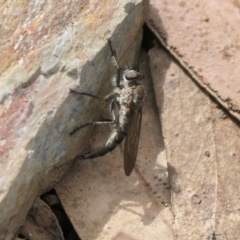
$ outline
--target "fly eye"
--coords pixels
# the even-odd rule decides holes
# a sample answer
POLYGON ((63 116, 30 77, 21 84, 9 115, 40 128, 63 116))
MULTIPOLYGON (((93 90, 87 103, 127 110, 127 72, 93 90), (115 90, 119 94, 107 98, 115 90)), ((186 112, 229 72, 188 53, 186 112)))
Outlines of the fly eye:
POLYGON ((137 71, 132 70, 128 72, 125 77, 126 77, 127 80, 131 80, 142 79, 142 73, 137 72, 137 71))
POLYGON ((126 79, 129 80, 137 79, 138 75, 136 71, 129 71, 126 75, 126 79))

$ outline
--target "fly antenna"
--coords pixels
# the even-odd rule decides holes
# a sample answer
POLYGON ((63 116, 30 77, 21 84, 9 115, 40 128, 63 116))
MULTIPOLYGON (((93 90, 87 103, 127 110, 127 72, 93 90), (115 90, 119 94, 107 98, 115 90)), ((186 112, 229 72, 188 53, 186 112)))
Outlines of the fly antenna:
MULTIPOLYGON (((136 70, 137 71, 139 72, 141 68, 146 62, 143 62, 140 66, 139 63, 137 63, 136 70)), ((133 69, 135 69, 134 67, 133 69)))
POLYGON ((143 62, 139 67, 140 70, 141 68, 146 62, 143 62))
POLYGON ((109 45, 112 57, 116 66, 117 66, 118 70, 122 70, 121 69, 118 62, 117 63, 116 54, 117 53, 113 50, 112 46, 111 41, 108 37, 107 41, 108 40, 109 45))

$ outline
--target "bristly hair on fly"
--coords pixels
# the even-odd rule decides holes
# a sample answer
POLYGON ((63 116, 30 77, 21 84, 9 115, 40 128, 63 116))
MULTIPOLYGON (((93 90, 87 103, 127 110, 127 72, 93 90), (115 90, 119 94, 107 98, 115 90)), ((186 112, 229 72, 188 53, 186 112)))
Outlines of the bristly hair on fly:
POLYGON ((113 91, 104 97, 98 96, 86 91, 82 91, 78 92, 72 89, 71 92, 88 96, 101 101, 109 102, 111 118, 110 120, 90 122, 85 123, 75 127, 70 133, 71 136, 81 129, 87 126, 99 125, 112 124, 114 127, 106 143, 99 147, 83 154, 77 155, 73 160, 81 160, 99 157, 102 156, 115 149, 117 145, 121 143, 125 138, 124 149, 124 169, 126 176, 129 176, 134 168, 137 156, 141 126, 142 112, 142 107, 146 96, 146 92, 142 82, 144 75, 143 73, 133 68, 121 68, 116 58, 116 53, 112 47, 110 39, 108 39, 109 46, 113 62, 117 69, 117 73, 111 78, 112 84, 115 88, 113 91))
POLYGON ((113 87, 117 87, 117 74, 114 74, 111 78, 111 82, 113 87))

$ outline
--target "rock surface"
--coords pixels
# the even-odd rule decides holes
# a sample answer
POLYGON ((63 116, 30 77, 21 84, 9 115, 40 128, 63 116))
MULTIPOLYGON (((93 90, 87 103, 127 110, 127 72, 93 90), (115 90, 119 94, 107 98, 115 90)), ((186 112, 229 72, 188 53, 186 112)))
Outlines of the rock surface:
MULTIPOLYGON (((171 2, 150 0, 150 10, 147 23, 175 59, 157 45, 149 51, 151 71, 155 87, 146 84, 148 95, 144 108, 141 139, 136 167, 130 178, 126 178, 123 171, 122 154, 123 150, 121 146, 111 153, 101 158, 76 163, 65 179, 56 188, 62 203, 79 236, 85 239, 110 239, 119 232, 123 232, 135 239, 193 240, 198 239, 239 239, 239 159, 240 153, 238 144, 240 134, 239 123, 230 117, 203 89, 207 91, 234 116, 239 119, 238 49, 238 5, 236 1, 220 4, 216 1, 171 2), (163 138, 158 114, 160 114, 163 128, 163 138)), ((2 13, 1 37, 0 130, 0 212, 0 239, 11 240, 36 196, 56 184, 72 165, 72 158, 83 149, 89 138, 93 140, 90 147, 99 146, 100 140, 104 143, 110 131, 108 128, 98 128, 93 135, 90 128, 84 129, 73 137, 69 137, 69 132, 75 127, 83 123, 98 119, 106 105, 83 96, 69 94, 69 88, 87 90, 100 95, 105 95, 112 90, 110 78, 116 71, 112 63, 106 39, 111 39, 121 66, 136 62, 141 40, 141 26, 144 20, 146 1, 106 1, 56 2, 52 3, 29 0, 24 2, 5 1, 0 8, 2 13)), ((145 55, 143 62, 149 63, 145 55)), ((148 76, 146 67, 143 72, 148 76)))
POLYGON ((25 230, 25 235, 24 237, 28 240, 38 240, 42 239, 47 240, 64 240, 64 237, 60 226, 58 221, 56 217, 53 213, 50 207, 43 201, 39 198, 37 198, 30 209, 22 227, 23 231, 25 230))
MULTIPOLYGON (((204 2, 174 3, 166 1, 154 1, 150 2, 150 12, 148 22, 151 17, 158 31, 154 33, 166 40, 169 45, 165 45, 176 59, 174 59, 158 46, 150 50, 150 63, 158 109, 161 116, 168 166, 158 165, 153 155, 147 157, 146 146, 153 138, 157 144, 156 136, 162 136, 156 129, 156 123, 145 108, 145 115, 148 125, 143 124, 143 141, 140 146, 136 171, 130 183, 119 174, 123 164, 114 161, 122 157, 117 150, 103 158, 81 163, 77 163, 76 167, 62 184, 58 186, 58 191, 62 198, 64 205, 77 229, 80 236, 92 239, 102 239, 112 237, 117 231, 122 231, 135 238, 142 239, 186 239, 190 240, 201 239, 238 239, 239 231, 239 160, 240 154, 238 144, 240 132, 238 123, 215 102, 203 89, 207 91, 233 115, 239 119, 238 102, 238 96, 239 84, 237 84, 238 69, 236 65, 238 61, 237 51, 227 56, 226 51, 239 48, 234 42, 236 35, 235 22, 236 6, 227 26, 224 24, 234 3, 229 2, 213 7, 218 1, 208 3, 204 2), (171 202, 166 201, 173 213, 169 211, 158 210, 159 203, 164 204, 158 197, 168 199, 166 192, 159 191, 157 183, 158 173, 154 174, 155 180, 151 181, 149 177, 154 171, 149 158, 158 166, 157 170, 169 177, 171 192, 171 202), (232 37, 227 38, 222 31, 223 26, 227 31, 230 27, 235 30, 227 33, 232 37), (149 188, 142 188, 142 179, 149 188), (224 17, 220 19, 216 11, 220 12, 224 17), (221 84, 215 84, 221 78, 221 84), (88 229, 95 229, 90 234, 88 229), (215 36, 222 36, 218 40, 215 36), (230 44, 231 48, 224 48, 230 44), (230 70, 232 75, 228 76, 230 70)), ((103 130, 95 136, 93 143, 98 143, 105 131, 103 130)), ((164 160, 164 154, 158 158, 164 160)), ((153 109, 151 104, 147 109, 153 109)))
POLYGON ((150 0, 150 5, 147 23, 166 50, 161 49, 158 45, 150 51, 150 62, 158 108, 161 113, 161 120, 163 128, 164 141, 166 149, 171 190, 172 208, 175 218, 174 231, 176 239, 190 240, 201 239, 238 239, 239 233, 239 158, 240 154, 238 145, 240 132, 239 127, 239 122, 232 118, 231 114, 240 121, 239 69, 238 65, 239 59, 239 36, 238 32, 239 26, 239 4, 235 1, 226 1, 220 5, 218 1, 170 1, 160 1, 150 0), (213 100, 216 99, 231 115, 226 112, 213 100), (171 54, 173 58, 168 55, 165 50, 171 54), (215 98, 209 97, 208 93, 215 98))
POLYGON ((240 83, 239 79, 240 71, 238 66, 240 61, 239 49, 240 35, 238 34, 240 26, 239 4, 238 1, 225 1, 220 4, 218 0, 209 1, 205 0, 200 2, 196 0, 188 1, 166 1, 150 0, 150 5, 147 23, 159 38, 161 38, 171 52, 187 70, 198 84, 205 89, 222 105, 233 115, 240 121, 240 83))
POLYGON ((168 169, 171 191, 171 204, 175 222, 173 226, 175 239, 183 240, 208 239, 214 234, 218 235, 217 239, 237 239, 240 233, 239 228, 239 201, 240 197, 239 184, 240 179, 239 174, 240 169, 239 164, 240 151, 238 145, 240 133, 239 123, 236 123, 229 114, 224 112, 218 104, 197 86, 163 49, 156 47, 150 50, 150 63, 151 69, 159 112, 161 112, 161 119, 165 146, 167 155, 168 169))
POLYGON ((107 38, 111 39, 121 63, 133 61, 141 40, 141 28, 145 14, 145 1, 136 0, 130 1, 56 1, 52 2, 31 0, 23 2, 19 1, 13 2, 9 0, 4 2, 1 6, 1 58, 0 70, 1 74, 0 93, 1 106, 0 111, 0 138, 1 142, 0 181, 0 239, 8 240, 12 239, 36 196, 54 185, 66 172, 70 167, 72 163, 71 159, 84 147, 89 130, 82 131, 74 137, 69 137, 69 132, 80 123, 97 119, 103 108, 99 103, 69 93, 69 87, 79 89, 79 85, 86 90, 103 95, 110 89, 111 83, 109 79, 115 70, 112 63, 107 42, 107 38))
MULTIPOLYGON (((138 154, 135 169, 129 177, 124 174, 123 163, 123 144, 118 146, 115 150, 102 157, 77 162, 67 176, 57 185, 56 190, 64 208, 80 238, 89 240, 112 239, 118 232, 123 232, 135 239, 146 239, 159 240, 159 236, 166 240, 174 240, 172 224, 173 217, 169 207, 170 201, 166 155, 165 153, 154 93, 148 66, 148 57, 143 53, 140 64, 141 70, 145 76, 144 84, 147 92, 147 97, 144 103, 142 125, 138 154)), ((100 146, 105 143, 111 131, 107 126, 97 126, 94 131, 95 134, 91 137, 92 141, 91 145, 86 151, 100 146)))

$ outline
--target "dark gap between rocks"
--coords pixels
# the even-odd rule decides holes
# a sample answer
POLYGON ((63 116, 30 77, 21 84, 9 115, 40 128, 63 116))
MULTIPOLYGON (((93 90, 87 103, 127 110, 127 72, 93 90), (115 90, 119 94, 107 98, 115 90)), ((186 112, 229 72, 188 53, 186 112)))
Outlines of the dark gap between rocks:
POLYGON ((143 36, 142 43, 141 45, 143 49, 147 52, 152 48, 154 47, 154 41, 156 38, 154 34, 152 32, 145 23, 143 26, 143 36))
POLYGON ((50 191, 41 196, 41 199, 47 204, 48 204, 51 209, 58 220, 60 226, 62 230, 64 237, 65 240, 81 240, 75 230, 64 209, 56 193, 55 189, 51 189, 50 191))

